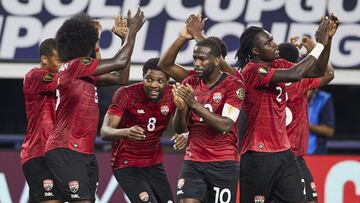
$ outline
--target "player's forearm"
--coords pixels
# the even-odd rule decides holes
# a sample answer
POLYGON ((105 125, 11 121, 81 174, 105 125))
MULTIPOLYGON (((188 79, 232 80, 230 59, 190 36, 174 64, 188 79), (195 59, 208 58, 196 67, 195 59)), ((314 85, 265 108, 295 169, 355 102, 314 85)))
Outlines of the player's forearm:
POLYGON ((219 66, 220 70, 223 72, 230 73, 228 74, 233 75, 235 70, 223 59, 221 59, 219 66))
POLYGON ((119 129, 113 128, 109 126, 104 126, 101 128, 100 135, 102 140, 110 141, 114 141, 119 140, 126 137, 128 132, 128 130, 127 128, 119 129))
POLYGON ((332 137, 334 134, 335 129, 332 127, 330 127, 324 124, 319 124, 321 125, 309 125, 309 128, 310 132, 314 133, 318 135, 328 137, 332 137))
POLYGON ((307 69, 307 71, 305 75, 305 77, 310 78, 323 77, 327 69, 328 65, 329 58, 330 54, 331 44, 331 40, 330 40, 327 46, 324 47, 324 49, 317 60, 316 64, 312 67, 307 69))
POLYGON ((176 109, 173 119, 173 121, 174 131, 179 134, 184 133, 186 131, 187 125, 187 115, 188 109, 182 110, 180 110, 176 109))
POLYGON ((234 122, 230 119, 229 118, 217 115, 211 112, 200 104, 198 103, 197 103, 191 107, 191 110, 195 112, 196 114, 202 118, 205 123, 206 123, 214 129, 220 132, 229 132, 231 129, 234 122))
POLYGON ((320 87, 322 87, 326 85, 331 82, 334 78, 334 70, 331 64, 328 64, 328 67, 326 71, 324 76, 321 78, 320 87))
POLYGON ((181 36, 179 36, 171 45, 161 56, 158 64, 160 69, 169 75, 174 78, 176 77, 171 70, 171 68, 175 63, 175 62, 177 55, 184 44, 186 43, 186 41, 188 40, 181 36))
POLYGON ((135 31, 133 32, 130 30, 127 38, 125 43, 120 50, 116 53, 114 57, 110 59, 105 59, 100 61, 96 71, 94 75, 101 75, 114 71, 125 69, 130 62, 134 47, 136 35, 135 31))

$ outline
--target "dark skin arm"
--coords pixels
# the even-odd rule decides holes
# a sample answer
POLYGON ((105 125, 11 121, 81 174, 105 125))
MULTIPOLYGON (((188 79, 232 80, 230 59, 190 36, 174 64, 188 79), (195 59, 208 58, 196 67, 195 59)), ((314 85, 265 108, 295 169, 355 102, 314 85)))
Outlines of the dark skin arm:
POLYGON ((321 77, 320 86, 321 87, 325 86, 326 85, 331 82, 334 78, 334 70, 332 65, 328 64, 326 71, 323 77, 321 77))
MULTIPOLYGON (((99 76, 99 80, 97 82, 97 86, 119 85, 126 85, 129 79, 130 67, 131 61, 129 60, 127 65, 125 69, 120 70, 109 73, 99 76)), ((119 16, 115 17, 115 24, 112 29, 112 32, 120 38, 121 40, 122 45, 124 45, 129 29, 127 25, 127 19, 122 17, 123 16, 119 16)))
POLYGON ((174 85, 172 90, 174 102, 176 106, 177 107, 174 115, 173 120, 174 131, 178 134, 184 133, 186 131, 187 125, 187 121, 189 113, 189 109, 188 107, 183 100, 183 99, 178 96, 177 90, 180 85, 178 83, 174 85))
MULTIPOLYGON (((194 39, 198 42, 206 38, 204 35, 203 29, 204 29, 206 18, 205 19, 201 19, 201 15, 190 15, 187 20, 186 23, 187 23, 186 26, 187 31, 192 35, 194 39)), ((219 67, 222 72, 226 72, 232 75, 233 75, 236 70, 231 67, 224 59, 222 56, 220 62, 219 67)))
MULTIPOLYGON (((322 73, 321 77, 325 72, 327 67, 328 59, 330 52, 330 48, 328 47, 331 42, 331 37, 330 32, 332 28, 331 26, 331 22, 330 18, 325 18, 320 25, 316 34, 317 36, 317 41, 323 44, 325 48, 317 61, 315 57, 309 55, 300 62, 294 66, 290 69, 284 70, 276 70, 271 79, 271 82, 296 82, 308 76, 310 69, 318 69, 315 71, 317 75, 312 75, 315 77, 319 77, 317 73, 321 72, 322 73), (325 59, 327 60, 325 66, 324 63, 325 59), (314 66, 315 68, 310 68, 314 66)), ((334 34, 336 30, 332 33, 334 34)))
POLYGON ((100 133, 101 137, 102 140, 113 141, 124 139, 139 140, 143 140, 145 139, 145 135, 143 134, 144 130, 140 127, 136 125, 129 128, 125 128, 119 129, 117 128, 120 123, 121 119, 121 117, 113 115, 107 113, 104 118, 104 119, 100 133))
POLYGON ((93 75, 96 76, 102 75, 108 73, 126 68, 128 63, 129 63, 133 50, 135 42, 136 35, 144 23, 145 22, 145 18, 143 12, 142 12, 139 7, 137 12, 133 18, 131 18, 131 13, 129 10, 128 15, 128 24, 130 24, 129 28, 129 32, 126 40, 124 44, 120 50, 115 54, 115 56, 109 59, 100 60, 96 70, 93 75))
POLYGON ((193 111, 198 115, 203 118, 204 122, 208 124, 214 129, 220 132, 229 132, 234 123, 230 118, 225 117, 217 115, 211 112, 202 105, 195 100, 192 88, 191 86, 187 84, 186 87, 182 85, 177 89, 178 95, 182 98, 192 111, 193 111))
POLYGON ((334 127, 331 127, 324 124, 316 125, 311 125, 310 123, 309 128, 310 132, 315 133, 315 134, 327 137, 332 137, 334 135, 335 129, 334 127))

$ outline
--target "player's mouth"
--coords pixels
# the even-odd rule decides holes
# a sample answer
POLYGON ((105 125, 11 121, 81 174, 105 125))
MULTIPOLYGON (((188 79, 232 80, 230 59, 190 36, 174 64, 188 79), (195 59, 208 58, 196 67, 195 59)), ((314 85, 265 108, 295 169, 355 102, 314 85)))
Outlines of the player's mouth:
POLYGON ((159 90, 153 90, 149 89, 148 92, 149 96, 153 98, 157 98, 159 96, 160 92, 159 90))
POLYGON ((278 48, 274 53, 274 55, 276 58, 280 57, 278 48))

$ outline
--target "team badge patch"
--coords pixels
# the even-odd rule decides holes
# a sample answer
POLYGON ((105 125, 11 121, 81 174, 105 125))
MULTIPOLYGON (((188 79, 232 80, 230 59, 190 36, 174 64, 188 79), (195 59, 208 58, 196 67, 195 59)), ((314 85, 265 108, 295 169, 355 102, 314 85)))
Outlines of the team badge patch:
POLYGON ((145 191, 143 193, 142 191, 139 195, 139 197, 143 202, 144 200, 144 202, 149 200, 149 196, 147 192, 145 191))
POLYGON ((42 79, 44 80, 42 81, 50 82, 54 80, 54 75, 50 73, 47 73, 49 74, 44 75, 42 79))
POLYGON ((162 115, 167 115, 169 112, 169 107, 166 105, 164 105, 160 107, 160 110, 162 115))
POLYGON ((220 92, 215 92, 213 95, 213 100, 215 103, 219 103, 221 101, 222 97, 222 93, 220 92))
POLYGON ((245 90, 243 88, 239 88, 236 92, 237 97, 241 100, 244 100, 245 96, 245 90))
POLYGON ((77 192, 79 188, 79 184, 78 181, 70 181, 68 185, 69 185, 69 190, 70 188, 71 192, 76 193, 77 192))
POLYGON ((268 73, 268 69, 265 67, 260 67, 258 70, 258 74, 261 76, 266 76, 268 73))
POLYGON ((265 201, 265 196, 261 195, 256 195, 254 198, 254 203, 264 203, 265 201))
POLYGON ((315 192, 316 192, 316 187, 315 182, 311 182, 310 187, 311 185, 311 189, 315 192))
POLYGON ((179 178, 177 185, 178 189, 181 189, 183 186, 185 182, 185 179, 181 178, 180 180, 179 178))
POLYGON ((49 179, 45 179, 44 181, 43 179, 43 186, 45 190, 49 192, 50 191, 52 190, 53 186, 53 180, 49 179))
POLYGON ((87 65, 91 63, 92 59, 91 57, 82 57, 80 60, 82 64, 87 65))

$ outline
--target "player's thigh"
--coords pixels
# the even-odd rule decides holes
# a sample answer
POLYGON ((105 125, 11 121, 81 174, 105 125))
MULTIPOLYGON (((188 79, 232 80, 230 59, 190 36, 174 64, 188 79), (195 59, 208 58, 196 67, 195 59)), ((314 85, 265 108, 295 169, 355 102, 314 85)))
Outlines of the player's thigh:
POLYGON ((238 185, 239 164, 239 162, 235 161, 225 161, 221 162, 214 162, 206 163, 206 179, 208 187, 208 202, 227 203, 231 203, 236 202, 236 196, 238 185))
POLYGON ((300 168, 294 156, 290 154, 283 157, 282 161, 282 165, 280 169, 277 173, 272 196, 273 200, 277 203, 286 202, 296 203, 305 202, 305 186, 303 176, 301 172, 300 168))
POLYGON ((310 170, 307 165, 305 160, 303 157, 299 157, 298 159, 298 163, 300 168, 302 172, 303 177, 305 182, 306 196, 307 202, 317 202, 317 194, 315 182, 314 183, 313 177, 310 170))
POLYGON ((114 175, 120 186, 121 186, 125 193, 132 203, 143 203, 148 202, 155 203, 159 202, 156 198, 150 184, 148 183, 146 178, 142 170, 146 170, 145 169, 141 169, 134 167, 128 167, 130 168, 117 169, 113 171, 114 175))
POLYGON ((278 156, 274 153, 265 153, 251 152, 247 152, 242 155, 240 163, 240 198, 242 203, 254 202, 254 200, 261 202, 270 202, 270 197, 272 188, 274 184, 274 176, 280 165, 278 156))
POLYGON ((154 166, 147 168, 146 175, 148 183, 150 183, 151 186, 155 195, 159 202, 162 202, 169 203, 173 202, 173 199, 171 187, 168 180, 163 164, 159 164, 154 166))
POLYGON ((37 157, 30 160, 24 163, 23 168, 24 175, 27 182, 29 186, 29 195, 31 200, 35 202, 39 202, 53 200, 60 200, 60 195, 58 189, 54 183, 54 179, 47 165, 44 157, 37 157))
POLYGON ((194 200, 199 200, 197 201, 205 202, 207 198, 208 193, 207 186, 204 175, 203 174, 203 169, 197 162, 189 161, 185 160, 180 171, 178 179, 177 186, 176 196, 177 202, 194 202, 194 200))
POLYGON ((66 201, 78 201, 85 200, 94 201, 94 195, 91 188, 94 188, 94 183, 90 182, 89 171, 90 164, 89 159, 89 155, 85 155, 81 153, 72 150, 66 149, 55 149, 46 153, 46 160, 50 170, 54 176, 55 179, 63 200, 66 201))

